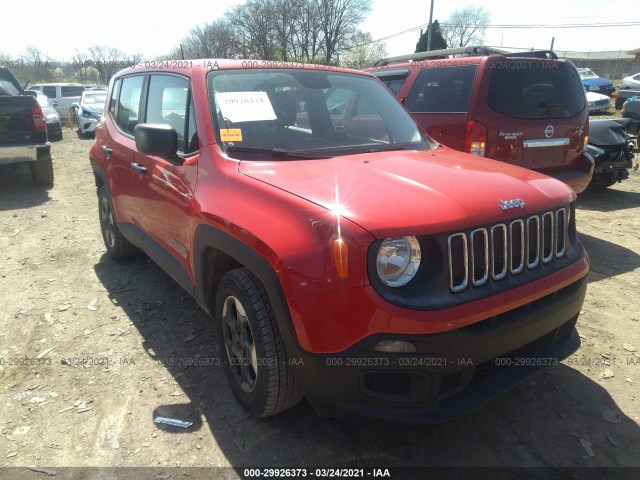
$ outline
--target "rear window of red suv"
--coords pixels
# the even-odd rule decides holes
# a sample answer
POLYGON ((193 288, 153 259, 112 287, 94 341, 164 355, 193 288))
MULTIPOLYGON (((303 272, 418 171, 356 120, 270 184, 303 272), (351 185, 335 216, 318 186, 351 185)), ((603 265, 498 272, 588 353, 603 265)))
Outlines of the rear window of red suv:
POLYGON ((527 119, 552 118, 570 118, 585 110, 585 97, 582 84, 576 70, 572 66, 562 63, 534 62, 519 60, 486 65, 491 72, 491 78, 489 86, 488 104, 494 110, 514 118, 527 119))

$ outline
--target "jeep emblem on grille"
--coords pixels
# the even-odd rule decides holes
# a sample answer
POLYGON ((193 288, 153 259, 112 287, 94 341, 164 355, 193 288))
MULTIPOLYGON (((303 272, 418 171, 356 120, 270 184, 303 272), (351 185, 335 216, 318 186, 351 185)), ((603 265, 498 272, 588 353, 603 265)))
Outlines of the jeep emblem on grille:
POLYGON ((544 132, 546 137, 549 138, 551 138, 554 134, 554 127, 551 125, 550 125, 546 127, 544 132))
POLYGON ((514 199, 505 201, 499 198, 500 207, 503 211, 504 210, 515 208, 525 208, 525 201, 519 198, 514 199))

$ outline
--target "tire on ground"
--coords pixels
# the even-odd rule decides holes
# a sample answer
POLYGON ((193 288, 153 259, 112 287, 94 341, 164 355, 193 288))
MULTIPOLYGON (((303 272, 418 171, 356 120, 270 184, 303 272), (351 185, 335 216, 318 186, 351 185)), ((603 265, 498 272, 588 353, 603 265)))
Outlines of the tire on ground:
POLYGON ((52 186, 54 182, 54 175, 52 161, 52 157, 49 155, 30 163, 30 169, 32 180, 36 185, 43 185, 52 186))
POLYGON ((102 236, 108 253, 111 258, 118 260, 131 258, 139 254, 139 249, 125 238, 120 231, 118 227, 111 200, 106 187, 103 185, 98 189, 99 209, 99 217, 102 236))
POLYGON ((264 287, 258 278, 246 268, 239 268, 228 272, 222 277, 217 291, 215 315, 217 332, 219 337, 225 373, 236 399, 254 417, 266 417, 279 413, 296 405, 302 399, 302 394, 287 356, 284 343, 280 333, 271 303, 264 287), (238 379, 238 364, 241 360, 229 353, 228 344, 232 342, 225 334, 224 324, 230 325, 223 316, 225 304, 239 305, 246 315, 244 322, 251 326, 247 336, 245 324, 245 343, 252 343, 257 360, 257 373, 252 391, 245 391, 238 379))

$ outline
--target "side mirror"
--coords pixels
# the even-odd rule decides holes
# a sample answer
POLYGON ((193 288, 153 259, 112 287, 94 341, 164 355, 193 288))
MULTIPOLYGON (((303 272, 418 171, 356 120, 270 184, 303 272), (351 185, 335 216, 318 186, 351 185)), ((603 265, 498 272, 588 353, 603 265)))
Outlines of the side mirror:
POLYGON ((177 133, 173 126, 167 124, 147 123, 139 124, 134 127, 134 135, 137 149, 140 153, 176 160, 178 144, 177 133))
POLYGON ((58 102, 56 101, 52 101, 51 105, 53 106, 51 107, 56 107, 58 106, 58 102))

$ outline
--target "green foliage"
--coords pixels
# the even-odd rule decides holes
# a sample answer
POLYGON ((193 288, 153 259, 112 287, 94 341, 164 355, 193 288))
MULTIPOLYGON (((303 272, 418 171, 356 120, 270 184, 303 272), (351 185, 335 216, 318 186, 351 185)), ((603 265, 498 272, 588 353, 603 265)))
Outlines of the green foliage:
POLYGON ((436 19, 432 24, 430 28, 428 27, 426 31, 420 36, 419 40, 416 45, 415 53, 427 51, 428 33, 431 27, 432 33, 431 38, 431 42, 429 50, 438 50, 447 48, 447 42, 443 36, 439 22, 436 19))

